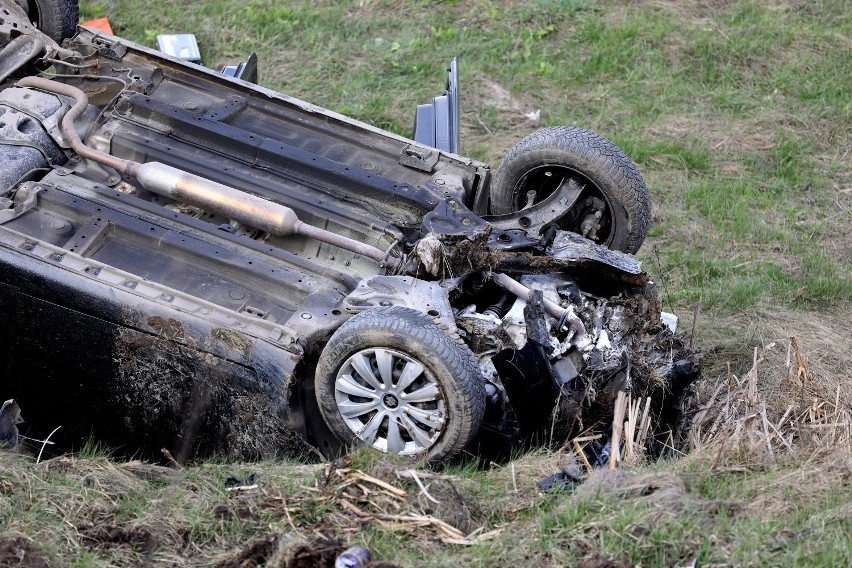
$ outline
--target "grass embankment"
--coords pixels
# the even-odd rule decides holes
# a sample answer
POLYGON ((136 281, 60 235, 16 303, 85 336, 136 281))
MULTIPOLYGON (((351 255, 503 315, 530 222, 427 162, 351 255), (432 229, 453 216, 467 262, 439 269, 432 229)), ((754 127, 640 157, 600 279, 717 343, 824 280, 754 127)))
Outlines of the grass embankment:
POLYGON ((447 61, 459 55, 462 75, 462 152, 496 164, 519 138, 543 125, 572 124, 595 130, 621 146, 639 165, 654 197, 654 227, 639 256, 660 284, 665 309, 681 315, 681 333, 688 336, 697 305, 696 342, 707 353, 704 379, 695 397, 708 410, 697 417, 689 456, 668 462, 596 472, 573 494, 539 495, 533 482, 557 470, 562 456, 530 455, 492 471, 452 470, 453 480, 420 478, 435 505, 410 477, 397 478, 393 466, 359 455, 352 467, 407 491, 405 497, 348 473, 324 476, 324 468, 285 464, 199 465, 170 478, 150 480, 106 459, 81 457, 37 465, 26 459, 5 457, 0 462, 0 532, 5 535, 1 551, 25 548, 57 565, 160 564, 214 564, 250 551, 284 565, 349 544, 363 544, 379 558, 411 566, 486 565, 688 565, 852 565, 852 458, 850 454, 852 242, 852 13, 849 2, 596 2, 577 0, 430 2, 223 1, 199 2, 84 2, 83 17, 109 16, 116 33, 153 47, 157 33, 195 32, 207 65, 218 68, 258 51, 262 84, 405 135, 410 133, 414 107, 439 91, 447 61), (224 478, 259 472, 257 489, 226 492, 224 478), (796 336, 802 360, 787 345, 796 336))

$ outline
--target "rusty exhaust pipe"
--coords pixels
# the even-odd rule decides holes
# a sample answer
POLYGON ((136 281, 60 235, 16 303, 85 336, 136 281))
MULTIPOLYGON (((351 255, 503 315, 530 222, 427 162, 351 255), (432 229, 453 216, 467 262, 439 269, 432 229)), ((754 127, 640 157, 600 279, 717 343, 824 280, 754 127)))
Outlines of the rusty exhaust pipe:
POLYGON ((387 256, 381 249, 303 222, 291 208, 158 162, 142 163, 131 167, 132 175, 147 189, 158 194, 197 206, 278 236, 288 236, 296 234, 312 238, 367 257, 380 262, 386 261, 394 267, 398 259, 387 256))
POLYGON ((73 86, 36 77, 26 77, 16 84, 21 87, 32 87, 73 98, 75 102, 62 119, 61 130, 73 150, 82 157, 110 167, 129 177, 135 177, 145 189, 157 194, 190 204, 278 236, 302 235, 387 264, 396 269, 401 261, 378 248, 303 222, 291 208, 159 162, 141 163, 116 157, 89 147, 84 144, 74 128, 74 122, 84 111, 88 105, 88 98, 84 92, 73 86))
POLYGON ((60 129, 65 136, 72 149, 82 157, 108 166, 118 171, 124 175, 131 175, 131 166, 138 163, 128 160, 120 159, 111 155, 90 148, 82 142, 74 127, 74 122, 84 112, 88 105, 88 96, 81 90, 72 86, 38 77, 26 77, 17 82, 18 87, 32 87, 73 98, 75 102, 62 119, 60 129))

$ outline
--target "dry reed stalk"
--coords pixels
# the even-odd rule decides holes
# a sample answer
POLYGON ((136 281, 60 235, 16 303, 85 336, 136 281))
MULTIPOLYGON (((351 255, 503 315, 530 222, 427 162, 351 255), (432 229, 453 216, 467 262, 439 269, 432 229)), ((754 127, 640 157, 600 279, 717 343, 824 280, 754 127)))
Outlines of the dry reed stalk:
POLYGON ((554 408, 551 415, 551 425, 550 432, 549 445, 553 445, 555 426, 559 412, 560 405, 563 394, 563 389, 560 389, 557 398, 554 408))
POLYGON ((807 362, 801 353, 795 336, 791 336, 790 341, 795 357, 797 365, 796 370, 796 378, 798 381, 800 387, 803 387, 810 382, 810 375, 807 362))
POLYGON ((774 454, 771 443, 768 421, 766 414, 765 402, 762 399, 760 402, 760 415, 761 415, 764 433, 768 451, 770 457, 774 462, 774 454))
POLYGON ((840 418, 840 385, 838 384, 836 392, 835 403, 834 422, 835 426, 832 431, 831 441, 829 442, 833 445, 836 445, 836 438, 837 428, 836 428, 840 418))
POLYGON ((650 412, 651 398, 646 396, 645 406, 640 424, 638 446, 640 450, 644 450, 650 426, 650 412))
POLYGON ((694 351, 695 345, 695 340, 696 328, 700 306, 700 303, 696 303, 693 313, 693 318, 691 332, 690 336, 689 349, 694 351))
POLYGON ((385 492, 398 499, 403 499, 407 497, 407 492, 392 485, 384 481, 371 476, 361 471, 346 468, 335 470, 335 473, 351 483, 357 480, 363 481, 374 485, 381 488, 385 492))
POLYGON ((626 415, 627 418, 623 425, 624 453, 624 460, 632 460, 634 457, 634 451, 633 444, 636 426, 633 416, 633 403, 631 397, 627 396, 626 415))
POLYGON ((639 426, 639 416, 641 404, 641 400, 633 400, 628 395, 627 407, 628 405, 627 419, 625 426, 625 439, 627 446, 626 453, 627 451, 626 459, 633 460, 636 456, 636 451, 641 452, 641 446, 636 446, 636 433, 639 426))
POLYGON ((589 435, 577 437, 572 440, 572 443, 575 451, 583 463, 588 473, 591 473, 593 468, 585 455, 581 443, 597 440, 601 438, 603 434, 596 434, 594 435, 589 435))
POLYGON ((748 408, 750 409, 754 408, 757 402, 757 376, 758 354, 758 348, 755 346, 753 357, 753 365, 748 374, 748 408))
POLYGON ((585 453, 577 440, 573 440, 573 445, 576 453, 581 460, 583 464, 586 469, 587 473, 591 474, 593 469, 590 463, 585 455, 585 453))
POLYGON ((40 463, 43 451, 48 443, 53 434, 61 428, 61 425, 55 428, 42 442, 38 455, 36 462, 36 464, 40 463))
POLYGON ((610 470, 615 469, 620 460, 619 446, 626 407, 626 397, 624 391, 619 391, 615 402, 614 415, 612 426, 612 435, 610 445, 609 463, 608 466, 610 470))
POLYGON ((793 404, 789 404, 787 409, 778 423, 775 427, 778 431, 781 428, 795 407, 795 405, 793 404))
POLYGON ((702 437, 701 432, 703 424, 709 412, 714 406, 716 399, 724 385, 725 384, 720 384, 711 396, 709 401, 701 407, 698 413, 692 419, 689 435, 693 448, 697 448, 700 444, 702 437))

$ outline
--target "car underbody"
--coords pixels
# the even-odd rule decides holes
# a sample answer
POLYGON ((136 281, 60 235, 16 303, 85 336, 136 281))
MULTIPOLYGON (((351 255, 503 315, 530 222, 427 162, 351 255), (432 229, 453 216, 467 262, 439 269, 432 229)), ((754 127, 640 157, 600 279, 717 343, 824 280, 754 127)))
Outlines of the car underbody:
POLYGON ((279 93, 165 55, 83 26, 60 46, 34 28, 15 2, 3 2, 0 36, 0 275, 0 366, 5 391, 20 401, 35 438, 63 426, 54 438, 61 448, 77 447, 89 437, 132 454, 153 455, 168 447, 179 461, 212 454, 238 459, 320 452, 327 457, 358 441, 381 450, 440 461, 462 451, 498 457, 531 440, 559 444, 577 434, 608 430, 617 391, 651 399, 652 434, 663 437, 679 428, 681 395, 699 372, 698 357, 664 325, 654 284, 632 255, 641 240, 621 246, 613 203, 570 176, 506 212, 495 206, 489 165, 429 147, 279 93))

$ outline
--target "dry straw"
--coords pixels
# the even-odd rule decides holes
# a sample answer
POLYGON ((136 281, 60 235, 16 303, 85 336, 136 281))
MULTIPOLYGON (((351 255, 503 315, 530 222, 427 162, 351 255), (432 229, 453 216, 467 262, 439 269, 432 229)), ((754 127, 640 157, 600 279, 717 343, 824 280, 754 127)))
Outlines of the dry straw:
MULTIPOLYGON (((643 458, 646 452, 651 422, 651 417, 650 413, 651 401, 650 397, 634 400, 623 391, 619 391, 614 404, 608 468, 615 469, 621 462, 636 463, 643 458)), ((584 444, 601 438, 602 434, 578 436, 571 441, 574 451, 589 474, 593 468, 583 450, 584 444)))
POLYGON ((715 452, 714 464, 775 462, 785 453, 792 453, 798 449, 821 454, 838 452, 852 453, 852 409, 841 398, 841 384, 816 378, 795 337, 790 337, 785 360, 780 362, 776 356, 769 361, 776 344, 770 344, 762 349, 755 349, 751 368, 742 379, 728 371, 728 381, 722 381, 693 417, 689 426, 688 442, 692 450, 711 449, 715 452))
MULTIPOLYGON (((727 375, 692 414, 686 424, 684 448, 677 448, 671 435, 666 445, 671 452, 710 450, 714 452, 714 465, 775 463, 784 455, 801 450, 821 454, 840 452, 852 455, 852 408, 845 398, 838 378, 825 378, 814 372, 795 337, 789 337, 785 359, 781 358, 782 353, 774 343, 753 350, 751 367, 741 378, 732 372, 730 363, 726 364, 727 375)), ((614 404, 611 438, 611 449, 608 462, 609 469, 616 469, 622 462, 637 463, 646 455, 650 422, 650 398, 635 400, 620 391, 614 404)), ((590 473, 592 468, 585 456, 582 444, 601 436, 576 437, 572 442, 574 451, 590 473)))

